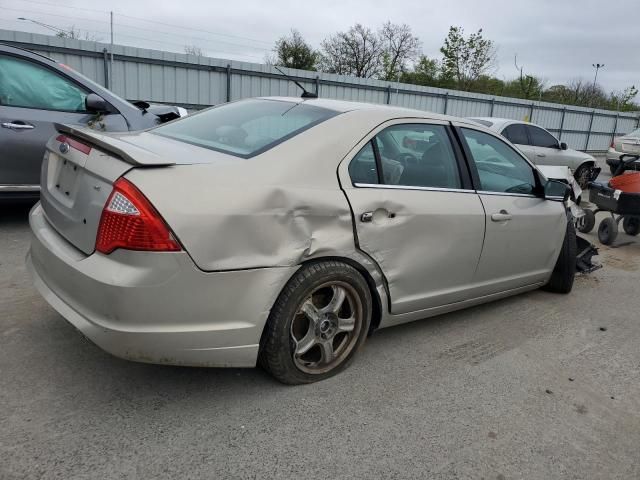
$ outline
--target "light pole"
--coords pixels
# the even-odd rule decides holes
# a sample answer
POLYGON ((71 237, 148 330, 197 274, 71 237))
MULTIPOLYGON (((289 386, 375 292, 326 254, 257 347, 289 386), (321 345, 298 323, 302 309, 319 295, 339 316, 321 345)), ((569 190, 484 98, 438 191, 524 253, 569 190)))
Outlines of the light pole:
POLYGON ((599 68, 600 69, 605 67, 605 65, 603 64, 595 63, 597 64, 592 64, 593 68, 595 68, 595 73, 593 85, 595 90, 599 68))
POLYGON ((69 36, 70 32, 69 31, 50 25, 31 19, 30 18, 18 17, 18 20, 27 21, 28 21, 41 26, 48 29, 56 32, 57 33, 62 33, 69 36))

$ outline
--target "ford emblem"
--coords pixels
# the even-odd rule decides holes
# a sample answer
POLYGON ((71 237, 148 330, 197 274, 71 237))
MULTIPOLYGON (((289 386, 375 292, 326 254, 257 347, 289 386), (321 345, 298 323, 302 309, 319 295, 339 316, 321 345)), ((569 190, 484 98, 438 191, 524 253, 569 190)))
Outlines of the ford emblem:
POLYGON ((63 154, 64 154, 68 153, 70 149, 70 145, 68 143, 64 142, 59 145, 59 151, 63 154))

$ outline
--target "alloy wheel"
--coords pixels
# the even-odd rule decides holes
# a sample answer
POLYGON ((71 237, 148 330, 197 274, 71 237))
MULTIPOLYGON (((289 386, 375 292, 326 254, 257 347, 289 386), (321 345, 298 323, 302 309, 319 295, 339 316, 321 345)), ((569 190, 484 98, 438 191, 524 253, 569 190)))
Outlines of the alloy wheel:
POLYGON ((337 281, 331 281, 318 286, 301 302, 291 323, 290 334, 292 342, 292 357, 297 368, 306 373, 319 374, 327 372, 339 365, 346 359, 356 344, 361 332, 363 321, 363 305, 354 288, 345 282, 337 281))

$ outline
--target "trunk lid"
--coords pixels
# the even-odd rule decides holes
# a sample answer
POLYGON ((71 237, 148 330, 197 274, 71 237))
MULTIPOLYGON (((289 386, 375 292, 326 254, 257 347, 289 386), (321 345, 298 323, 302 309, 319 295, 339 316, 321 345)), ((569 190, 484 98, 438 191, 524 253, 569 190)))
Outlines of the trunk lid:
POLYGON ((41 203, 47 219, 54 228, 73 245, 87 255, 91 254, 95 249, 96 237, 103 208, 112 190, 113 183, 133 167, 160 167, 174 164, 167 157, 128 142, 126 136, 120 137, 62 125, 55 125, 61 134, 53 137, 48 142, 41 172, 41 203))
MULTIPOLYGON (((41 172, 41 202, 46 218, 55 230, 86 255, 94 253, 97 234, 102 211, 117 179, 125 175, 131 175, 135 171, 181 168, 192 164, 212 164, 237 168, 246 163, 236 157, 144 131, 107 134, 85 128, 56 124, 59 135, 54 135, 48 142, 41 172)), ((170 175, 172 182, 177 170, 170 175)))

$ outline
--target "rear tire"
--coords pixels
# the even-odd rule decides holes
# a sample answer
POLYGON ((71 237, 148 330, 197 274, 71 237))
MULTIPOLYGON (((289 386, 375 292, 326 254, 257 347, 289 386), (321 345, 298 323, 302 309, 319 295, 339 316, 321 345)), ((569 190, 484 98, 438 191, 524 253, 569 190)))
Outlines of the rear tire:
POLYGON ((589 209, 584 209, 584 215, 578 219, 577 224, 577 230, 583 233, 588 233, 592 231, 595 225, 595 215, 593 211, 589 209))
POLYGON ((570 217, 567 223, 566 232, 561 251, 558 258, 549 282, 545 285, 544 289, 551 292, 566 294, 571 292, 574 281, 576 269, 576 261, 577 251, 576 234, 572 219, 570 217))
POLYGON ((319 381, 335 375, 347 367, 365 340, 369 330, 372 312, 372 298, 367 282, 355 268, 341 262, 331 260, 308 264, 299 269, 285 286, 274 304, 262 336, 259 363, 278 380, 286 384, 304 384, 319 381))
POLYGON ((634 216, 625 216, 623 220, 623 228, 626 233, 631 236, 637 236, 640 231, 640 217, 634 216))
POLYGON ((616 221, 612 217, 607 217, 600 222, 598 230, 598 237, 600 242, 604 245, 611 245, 615 240, 618 234, 618 226, 616 221))

